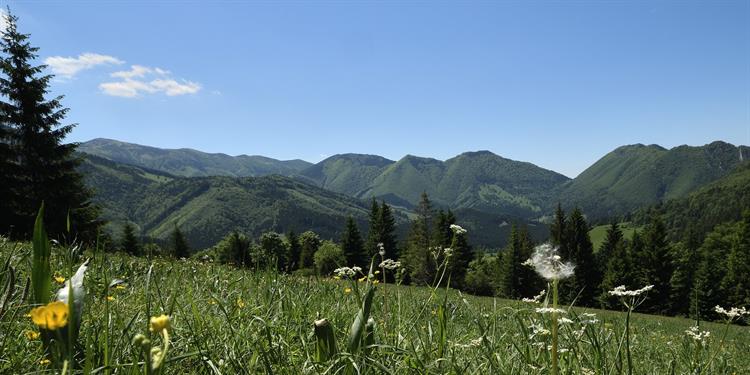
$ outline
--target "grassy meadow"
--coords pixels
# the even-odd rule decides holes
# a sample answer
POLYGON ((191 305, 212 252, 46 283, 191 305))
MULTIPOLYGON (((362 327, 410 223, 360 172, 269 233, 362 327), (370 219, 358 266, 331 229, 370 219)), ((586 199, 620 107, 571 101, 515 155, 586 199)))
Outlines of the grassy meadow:
MULTIPOLYGON (((84 284, 87 291, 73 365, 67 366, 66 373, 129 374, 169 373, 239 374, 244 373, 439 373, 550 374, 550 340, 548 315, 535 312, 536 303, 463 295, 453 290, 401 286, 364 280, 305 277, 242 269, 194 260, 148 259, 95 251, 72 256, 70 247, 54 246, 51 255, 52 286, 56 291, 63 279, 70 276, 85 256, 91 258, 84 284), (164 314, 170 316, 169 347, 160 370, 150 371, 132 338, 139 334, 146 335, 154 346, 162 347, 165 337, 149 332, 149 317, 164 314), (362 297, 371 286, 374 290, 370 315, 374 320, 374 336, 357 351, 347 352, 350 330, 362 304, 362 297), (325 317, 333 326, 338 351, 325 361, 318 361, 313 321, 325 317), (109 287, 115 278, 125 282, 109 287)), ((707 339, 694 339, 685 333, 696 322, 684 319, 634 314, 631 320, 630 345, 633 374, 750 374, 750 330, 744 326, 700 322, 700 330, 711 332, 707 339)), ((61 373, 61 363, 46 358, 37 328, 27 315, 33 307, 21 297, 32 263, 32 244, 0 240, 1 279, 3 286, 15 286, 13 294, 4 289, 0 317, 0 373, 61 373)), ((560 374, 628 374, 624 334, 625 313, 575 308, 562 315, 571 322, 560 321, 560 374)))

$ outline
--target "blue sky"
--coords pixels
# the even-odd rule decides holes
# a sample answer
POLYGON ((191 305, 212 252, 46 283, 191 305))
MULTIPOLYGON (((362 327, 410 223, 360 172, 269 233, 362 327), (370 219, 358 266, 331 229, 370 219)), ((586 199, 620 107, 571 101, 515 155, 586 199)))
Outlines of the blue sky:
POLYGON ((349 152, 379 154, 395 160, 407 154, 446 159, 465 151, 486 149, 512 159, 528 161, 573 177, 610 150, 623 144, 700 145, 719 139, 736 144, 750 144, 750 1, 626 1, 366 2, 213 2, 135 1, 9 2, 12 11, 20 17, 19 27, 40 50, 39 64, 45 60, 56 75, 51 92, 66 95, 64 103, 70 110, 68 120, 79 124, 68 140, 81 141, 102 137, 167 148, 185 147, 231 154, 258 154, 281 159, 299 158, 314 162, 332 154, 349 152))

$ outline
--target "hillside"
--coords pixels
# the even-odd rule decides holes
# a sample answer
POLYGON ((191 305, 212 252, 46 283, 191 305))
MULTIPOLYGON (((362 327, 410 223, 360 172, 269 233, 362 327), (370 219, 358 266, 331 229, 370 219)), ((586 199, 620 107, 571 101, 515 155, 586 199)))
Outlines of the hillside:
POLYGON ((394 163, 393 161, 376 155, 350 154, 341 154, 332 156, 301 171, 299 175, 304 178, 323 188, 353 196, 360 196, 367 190, 374 179, 388 166, 394 163))
MULTIPOLYGON (((685 197, 668 201, 656 208, 657 212, 662 215, 671 237, 676 240, 684 239, 688 230, 694 231, 693 235, 701 237, 712 230, 715 225, 730 221, 740 220, 743 210, 750 210, 750 161, 744 161, 729 174, 699 189, 685 197)), ((648 213, 648 209, 643 209, 635 216, 643 221, 648 213)))
POLYGON ((78 151, 108 159, 114 161, 144 167, 169 173, 174 175, 187 177, 204 176, 234 176, 238 177, 253 176, 261 176, 273 174, 292 175, 310 166, 310 163, 300 160, 294 160, 282 161, 262 156, 250 156, 246 155, 234 156, 218 153, 207 153, 190 149, 163 149, 107 139, 99 138, 79 144, 78 151))
POLYGON ((347 216, 351 215, 364 227, 368 211, 362 201, 289 178, 276 175, 271 176, 238 178, 221 176, 185 178, 113 162, 102 158, 87 156, 81 168, 87 182, 96 192, 96 201, 104 207, 104 218, 113 222, 112 230, 116 230, 125 221, 133 222, 141 228, 144 235, 164 240, 178 223, 193 247, 200 248, 213 245, 235 228, 254 237, 268 230, 285 231, 291 229, 298 231, 314 230, 324 238, 337 238, 347 216))
POLYGON ((565 207, 579 206, 591 219, 596 220, 626 214, 640 207, 646 206, 671 199, 683 197, 699 188, 728 174, 741 160, 740 155, 750 155, 750 149, 745 146, 736 146, 718 141, 704 146, 680 146, 668 150, 657 145, 631 145, 619 147, 599 160, 574 179, 563 186, 558 199, 565 207))

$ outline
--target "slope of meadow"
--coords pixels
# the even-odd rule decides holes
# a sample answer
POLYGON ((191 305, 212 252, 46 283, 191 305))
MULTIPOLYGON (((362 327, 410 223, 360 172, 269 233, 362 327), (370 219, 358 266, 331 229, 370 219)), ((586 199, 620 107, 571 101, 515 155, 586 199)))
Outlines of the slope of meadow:
MULTIPOLYGON (((195 373, 215 374, 264 373, 294 374, 307 373, 416 373, 549 374, 549 316, 534 312, 535 304, 516 301, 473 297, 441 289, 376 285, 370 316, 374 319, 374 342, 351 355, 346 352, 349 330, 360 306, 360 297, 370 282, 288 276, 269 271, 251 271, 191 260, 147 259, 100 252, 84 255, 92 258, 85 283, 87 291, 79 340, 76 372, 107 374, 146 374, 132 340, 136 334, 148 335, 153 346, 161 346, 163 338, 149 331, 148 317, 163 314, 171 316, 170 345, 162 373, 174 374, 195 373), (325 317, 333 324, 338 353, 326 362, 317 362, 313 320, 325 317), (114 278, 126 281, 118 287, 107 287, 114 278)), ((750 373, 748 327, 701 323, 700 329, 712 332, 702 345, 684 332, 695 323, 689 320, 635 314, 632 318, 630 342, 635 374, 673 374, 692 373, 715 374, 750 373)), ((17 271, 12 279, 8 268, 1 269, 0 282, 15 286, 16 290, 0 309, 0 373, 40 373, 60 365, 55 362, 47 363, 34 325, 26 315, 33 308, 19 297, 30 269, 31 245, 1 241, 0 260, 17 271)), ((628 373, 623 338, 625 315, 619 312, 574 309, 565 314, 572 322, 561 326, 561 374, 628 373), (582 312, 597 314, 593 319, 582 312)), ((70 249, 57 247, 52 250, 52 274, 68 276, 81 260, 67 255, 70 249)))

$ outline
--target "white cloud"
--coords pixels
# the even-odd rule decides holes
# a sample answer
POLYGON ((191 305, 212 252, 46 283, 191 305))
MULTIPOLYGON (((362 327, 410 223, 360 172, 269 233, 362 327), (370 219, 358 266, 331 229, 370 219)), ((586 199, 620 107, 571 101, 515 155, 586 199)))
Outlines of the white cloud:
POLYGON ((167 70, 137 65, 132 65, 130 70, 115 72, 109 75, 115 78, 120 78, 122 81, 110 82, 106 82, 99 85, 100 88, 106 95, 130 98, 136 97, 144 93, 153 94, 158 93, 162 93, 168 96, 177 96, 197 93, 201 89, 201 85, 195 82, 184 80, 178 81, 170 77, 171 73, 167 70), (151 80, 143 79, 150 76, 151 80))
POLYGON ((116 64, 121 64, 124 62, 112 56, 90 53, 84 53, 76 57, 72 57, 54 56, 46 58, 43 62, 51 69, 54 74, 67 78, 72 78, 80 71, 93 68, 99 65, 116 64))

